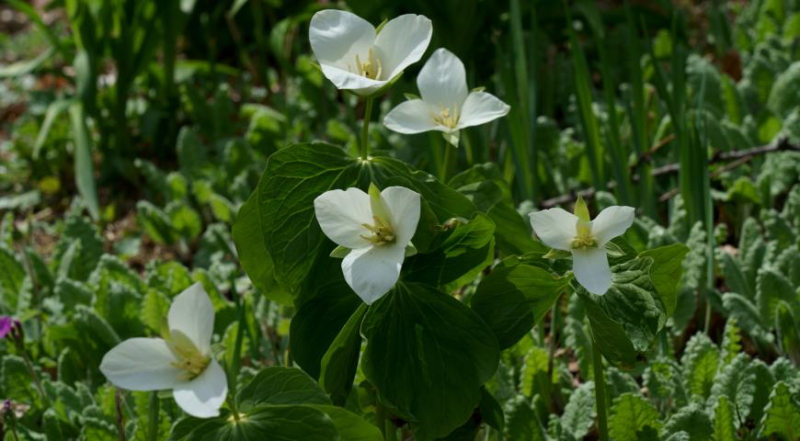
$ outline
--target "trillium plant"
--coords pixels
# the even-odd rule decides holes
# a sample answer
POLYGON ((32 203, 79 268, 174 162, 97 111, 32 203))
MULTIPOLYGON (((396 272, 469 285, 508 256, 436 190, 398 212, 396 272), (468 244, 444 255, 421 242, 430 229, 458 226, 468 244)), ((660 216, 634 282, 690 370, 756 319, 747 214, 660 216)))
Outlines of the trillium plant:
POLYGON ((480 90, 468 91, 465 67, 458 57, 446 49, 442 48, 436 50, 421 70, 417 78, 417 85, 422 98, 414 98, 400 104, 387 114, 383 122, 388 129, 402 134, 413 134, 431 131, 441 131, 446 140, 454 146, 458 145, 460 129, 484 124, 508 114, 510 107, 492 94, 480 90))
POLYGON ((598 295, 604 295, 612 283, 612 276, 605 247, 611 239, 622 235, 633 223, 635 211, 632 207, 611 206, 601 211, 594 220, 590 220, 588 209, 584 200, 580 197, 575 206, 574 215, 558 207, 529 214, 531 224, 537 236, 548 246, 556 250, 568 251, 572 254, 573 264, 573 271, 578 282, 589 292, 598 295))
POLYGON ((104 356, 100 370, 112 384, 120 388, 135 391, 148 391, 171 390, 176 403, 188 414, 196 417, 205 418, 217 416, 228 392, 226 374, 210 352, 214 325, 214 310, 210 298, 199 282, 176 296, 170 307, 164 338, 132 338, 121 343, 104 356))

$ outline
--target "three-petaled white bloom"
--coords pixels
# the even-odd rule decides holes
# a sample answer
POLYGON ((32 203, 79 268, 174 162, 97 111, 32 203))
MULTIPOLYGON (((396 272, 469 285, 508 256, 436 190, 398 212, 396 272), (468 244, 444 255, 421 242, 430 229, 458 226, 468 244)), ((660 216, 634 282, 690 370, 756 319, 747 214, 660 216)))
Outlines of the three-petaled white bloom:
POLYGON ((573 259, 573 271, 578 281, 588 292, 599 295, 605 294, 612 284, 612 276, 609 265, 605 246, 610 240, 623 234, 633 223, 635 211, 633 207, 621 206, 611 206, 601 211, 594 221, 590 220, 588 209, 580 197, 575 207, 575 215, 560 208, 549 209, 530 214, 531 223, 536 234, 547 246, 559 250, 571 251, 573 259))
POLYGON ((365 303, 371 304, 387 293, 397 282, 407 250, 413 250, 411 243, 419 222, 421 201, 418 193, 404 187, 395 186, 380 190, 372 183, 368 194, 357 188, 327 191, 315 199, 314 204, 317 219, 325 235, 342 248, 349 249, 341 265, 347 283, 365 303))
POLYGON ((211 354, 211 341, 214 323, 214 310, 210 298, 198 282, 187 289, 174 298, 168 314, 168 329, 170 334, 167 339, 155 338, 132 338, 121 343, 105 354, 100 367, 101 371, 111 383, 120 388, 137 391, 150 391, 172 389, 174 398, 179 406, 188 414, 200 418, 219 416, 219 409, 226 397, 228 391, 226 374, 211 354))
POLYGON ((348 89, 361 96, 369 96, 391 81, 407 67, 420 59, 427 48, 432 35, 432 22, 424 16, 409 14, 400 16, 386 23, 378 32, 370 23, 354 14, 338 10, 329 9, 317 12, 311 19, 309 34, 310 44, 324 75, 340 89, 348 89))
POLYGON ((384 125, 397 133, 412 134, 435 130, 444 132, 445 138, 456 146, 458 142, 458 134, 461 129, 486 123, 506 115, 511 107, 490 93, 479 91, 470 92, 467 85, 465 67, 459 58, 444 48, 436 50, 421 70, 417 78, 417 83, 422 99, 412 99, 400 104, 389 112, 384 119, 384 125))

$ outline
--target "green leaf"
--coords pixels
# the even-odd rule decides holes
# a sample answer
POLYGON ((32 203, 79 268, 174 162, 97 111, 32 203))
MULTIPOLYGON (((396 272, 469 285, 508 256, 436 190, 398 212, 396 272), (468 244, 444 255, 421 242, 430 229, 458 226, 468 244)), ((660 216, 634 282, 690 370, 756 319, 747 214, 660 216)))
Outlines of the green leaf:
POLYGON ((469 222, 454 222, 455 227, 446 232, 441 246, 437 246, 435 252, 419 254, 409 259, 404 265, 404 281, 424 283, 439 287, 445 292, 449 292, 471 281, 485 268, 491 264, 494 258, 494 238, 495 226, 492 220, 482 213, 477 213, 469 222))
POLYGON ((8 312, 14 312, 17 308, 17 300, 21 290, 26 274, 23 266, 16 258, 13 252, 8 249, 4 246, 0 246, 0 305, 5 308, 8 312))
POLYGON ((610 411, 611 415, 608 422, 609 426, 609 435, 616 441, 638 441, 637 433, 646 427, 652 428, 656 430, 660 430, 661 424, 659 421, 659 413, 651 403, 637 394, 629 393, 625 393, 615 399, 610 411))
POLYGON ((658 293, 666 309, 666 315, 671 316, 674 312, 677 301, 677 287, 683 271, 682 266, 685 256, 689 253, 689 248, 682 244, 674 244, 649 250, 641 253, 639 257, 649 257, 653 259, 653 263, 650 269, 650 277, 654 286, 658 293))
POLYGON ((587 382, 582 384, 572 392, 566 405, 561 420, 562 427, 566 430, 576 439, 583 439, 587 434, 594 423, 595 413, 594 383, 587 382))
POLYGON ((471 308, 491 327, 502 349, 510 347, 530 331, 532 327, 542 319, 551 308, 560 294, 566 290, 571 277, 560 277, 538 267, 524 264, 513 266, 498 266, 487 276, 481 280, 471 301, 471 308))
POLYGON ((796 316, 800 316, 800 297, 786 278, 772 269, 765 268, 759 271, 756 293, 756 298, 760 317, 763 324, 775 324, 778 303, 784 302, 791 306, 796 316))
POLYGON ((506 402, 504 413, 507 415, 504 433, 504 438, 509 440, 522 441, 544 441, 548 439, 545 435, 544 430, 528 398, 521 395, 518 395, 506 402))
POLYGON ((720 397, 725 397, 728 401, 728 405, 732 407, 734 412, 738 418, 737 423, 747 418, 750 409, 753 402, 756 386, 755 381, 755 372, 749 368, 751 360, 747 354, 739 353, 731 363, 723 368, 715 377, 711 391, 711 395, 707 403, 710 409, 717 403, 720 397))
POLYGON ((169 218, 172 226, 176 231, 180 235, 187 241, 191 241, 198 237, 202 232, 203 228, 202 220, 200 214, 183 201, 174 201, 168 204, 164 211, 169 218))
POLYGON ((341 439, 332 419, 323 411, 312 407, 299 405, 289 406, 261 405, 249 410, 238 423, 225 410, 220 417, 211 419, 185 418, 179 421, 173 426, 172 437, 177 440, 194 441, 214 440, 219 441, 249 441, 263 439, 280 440, 328 441, 341 439))
POLYGON ((524 395, 528 397, 533 397, 535 390, 535 384, 538 382, 552 382, 548 377, 549 361, 549 354, 545 349, 535 346, 530 348, 524 359, 521 374, 520 388, 524 395))
POLYGON ((161 331, 163 322, 167 316, 169 309, 170 303, 164 294, 154 289, 149 289, 142 300, 141 309, 141 320, 155 335, 159 335, 161 331))
POLYGON ((722 252, 718 254, 721 258, 720 261, 725 277, 725 281, 731 291, 742 294, 749 299, 755 299, 755 294, 751 289, 750 285, 747 280, 745 275, 736 259, 727 252, 722 252))
POLYGON ((664 426, 663 431, 664 437, 670 436, 680 432, 684 432, 688 434, 688 440, 693 441, 706 441, 712 438, 713 432, 713 427, 710 419, 708 415, 700 406, 695 403, 691 404, 679 410, 678 412, 671 416, 664 426))
POLYGON ((793 440, 800 436, 800 406, 793 400, 790 388, 785 382, 779 381, 775 385, 769 398, 769 403, 767 407, 761 423, 762 428, 759 436, 767 437, 776 434, 781 435, 787 440, 793 440))
POLYGON ((264 245, 264 237, 260 221, 258 203, 258 195, 255 191, 242 206, 237 215, 232 230, 233 237, 241 265, 253 283, 266 297, 283 305, 291 305, 292 301, 291 295, 279 286, 274 274, 274 264, 271 256, 264 245))
POLYGON ((332 421, 338 432, 340 441, 381 441, 384 439, 380 430, 357 415, 343 408, 329 405, 307 405, 305 406, 317 409, 325 413, 332 421))
POLYGON ((610 364, 627 369, 633 368, 638 358, 638 354, 622 325, 611 318, 595 300, 581 288, 578 292, 590 324, 593 344, 597 344, 603 356, 610 364))
POLYGON ((92 141, 86 123, 86 114, 82 103, 76 102, 69 107, 70 119, 72 125, 75 161, 74 166, 76 185, 81 196, 92 218, 98 220, 100 210, 94 178, 94 169, 92 159, 92 141))
MULTIPOLYGON (((292 356, 299 366, 313 378, 320 378, 322 360, 332 343, 353 314, 362 303, 361 299, 354 294, 341 275, 341 270, 338 270, 337 277, 323 284, 319 285, 313 297, 304 302, 291 321, 290 342, 292 356)), ((323 276, 326 272, 318 272, 316 277, 323 276)), ((337 270, 336 265, 332 265, 332 272, 337 270)))
POLYGON ((467 421, 480 401, 480 386, 493 375, 498 365, 499 351, 496 340, 491 331, 474 312, 457 300, 425 285, 400 283, 391 292, 372 305, 364 318, 361 331, 368 343, 362 361, 362 368, 367 379, 377 388, 379 400, 397 415, 411 422, 418 439, 430 439, 446 435, 467 421))
POLYGON ((713 431, 714 441, 737 441, 737 434, 735 426, 735 420, 733 411, 727 396, 719 396, 714 413, 714 433, 713 431))
POLYGON ((262 370, 244 387, 237 394, 236 399, 241 407, 240 411, 247 413, 248 408, 266 404, 275 405, 304 404, 316 404, 329 405, 330 401, 325 393, 314 380, 299 369, 279 367, 270 367, 262 370))
POLYGON ((706 399, 709 397, 719 363, 720 356, 719 350, 705 334, 701 333, 697 333, 688 342, 684 353, 681 362, 683 366, 684 380, 687 391, 692 395, 696 395, 706 399))
POLYGON ((722 355, 722 364, 725 365, 730 364, 741 351, 741 338, 740 331, 735 318, 729 318, 725 325, 721 347, 722 355))
POLYGON ((339 405, 344 405, 350 393, 357 370, 362 341, 360 333, 361 322, 367 310, 367 304, 361 304, 349 319, 329 347, 321 361, 321 373, 319 381, 320 385, 329 393, 334 404, 339 405))
POLYGON ((795 91, 800 90, 800 61, 795 61, 788 69, 784 71, 776 78, 769 95, 767 106, 771 111, 785 119, 792 111, 800 106, 800 99, 795 91))
POLYGON ((138 221, 146 233, 154 242, 164 245, 171 245, 177 241, 177 232, 172 224, 171 220, 162 210, 146 200, 139 200, 137 204, 138 221))
POLYGON ((635 349, 640 352, 646 351, 652 344, 656 335, 661 329, 666 321, 665 307, 654 287, 649 275, 653 264, 653 259, 649 257, 640 257, 613 267, 613 284, 605 295, 599 296, 588 294, 604 311, 606 315, 621 324, 635 349))
POLYGON ((481 390, 481 399, 479 407, 481 416, 487 425, 497 430, 502 433, 504 431, 505 423, 505 419, 503 411, 496 399, 483 387, 481 390))
POLYGON ((749 413, 751 420, 757 423, 761 421, 768 403, 771 392, 775 383, 775 378, 767 365, 762 360, 754 359, 749 367, 754 374, 754 382, 756 386, 754 397, 749 413))

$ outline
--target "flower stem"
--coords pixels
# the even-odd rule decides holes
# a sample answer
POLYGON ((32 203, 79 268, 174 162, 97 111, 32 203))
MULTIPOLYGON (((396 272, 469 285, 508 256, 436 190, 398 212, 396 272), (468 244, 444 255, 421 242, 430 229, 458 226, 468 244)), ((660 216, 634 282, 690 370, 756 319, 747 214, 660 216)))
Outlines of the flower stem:
POLYGON ((362 160, 367 160, 369 155, 368 134, 369 126, 372 112, 373 102, 373 97, 369 97, 365 99, 365 108, 364 117, 361 136, 360 155, 362 160))
POLYGON ((43 400, 44 404, 46 408, 50 407, 50 402, 48 396, 47 396, 40 380, 38 376, 35 371, 33 364, 24 348, 21 342, 18 347, 31 377, 33 380, 35 385, 43 400))
POLYGON ((117 415, 117 421, 118 437, 119 441, 126 441, 126 435, 125 430, 124 419, 122 409, 122 396, 118 388, 115 392, 115 408, 117 415))
POLYGON ((160 406, 160 400, 158 396, 158 391, 153 391, 150 396, 148 414, 148 440, 153 441, 158 441, 159 437, 159 428, 160 406))
POLYGON ((226 402, 228 406, 228 407, 231 412, 235 422, 238 424, 240 420, 240 416, 234 400, 233 396, 230 392, 226 398, 226 402))
POLYGON ((440 179, 442 183, 446 184, 450 167, 450 163, 452 162, 453 158, 454 148, 449 142, 445 142, 444 145, 444 160, 443 158, 440 174, 440 179))
POLYGON ((602 360, 602 356, 593 332, 592 335, 593 369, 594 370, 595 392, 597 412, 599 439, 602 441, 608 441, 608 434, 604 375, 602 360))

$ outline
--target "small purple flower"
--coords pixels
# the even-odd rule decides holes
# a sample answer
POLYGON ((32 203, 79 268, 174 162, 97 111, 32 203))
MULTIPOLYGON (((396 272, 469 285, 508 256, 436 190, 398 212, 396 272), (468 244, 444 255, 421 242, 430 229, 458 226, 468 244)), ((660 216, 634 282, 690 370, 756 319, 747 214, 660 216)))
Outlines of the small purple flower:
POLYGON ((12 317, 4 316, 0 316, 0 339, 4 338, 12 331, 14 327, 15 321, 12 317))

